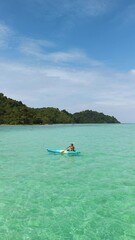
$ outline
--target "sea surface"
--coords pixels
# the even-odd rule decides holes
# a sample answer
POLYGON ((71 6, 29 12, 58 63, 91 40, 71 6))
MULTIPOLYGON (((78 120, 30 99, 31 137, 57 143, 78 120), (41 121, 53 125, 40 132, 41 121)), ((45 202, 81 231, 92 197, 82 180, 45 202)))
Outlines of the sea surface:
POLYGON ((135 239, 135 124, 86 124, 78 125, 57 125, 35 126, 0 126, 0 240, 131 240, 135 239), (77 150, 81 151, 80 156, 71 156, 49 153, 47 152, 47 148, 58 149, 63 149, 69 146, 73 142, 77 150))

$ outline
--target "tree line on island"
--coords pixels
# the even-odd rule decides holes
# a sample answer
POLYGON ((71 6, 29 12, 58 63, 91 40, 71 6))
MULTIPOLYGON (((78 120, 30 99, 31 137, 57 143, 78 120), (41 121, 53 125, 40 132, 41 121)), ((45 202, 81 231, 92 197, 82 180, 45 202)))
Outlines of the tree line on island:
POLYGON ((120 123, 115 117, 106 115, 103 115, 105 114, 90 110, 80 111, 82 112, 77 112, 73 114, 70 113, 65 110, 60 110, 57 108, 50 107, 36 108, 32 108, 27 106, 20 101, 17 101, 10 98, 8 98, 2 93, 0 93, 0 124, 18 125, 21 124, 60 124, 83 123, 120 123))

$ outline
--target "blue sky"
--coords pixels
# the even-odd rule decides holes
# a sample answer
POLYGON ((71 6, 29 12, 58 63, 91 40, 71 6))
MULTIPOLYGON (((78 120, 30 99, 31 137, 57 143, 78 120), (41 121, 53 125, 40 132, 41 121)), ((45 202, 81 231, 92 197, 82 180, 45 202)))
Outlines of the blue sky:
POLYGON ((20 101, 31 107, 58 107, 60 110, 65 109, 72 113, 88 109, 98 111, 115 117, 122 122, 135 122, 135 1, 131 0, 29 0, 0 0, 0 92, 2 92, 7 96, 20 101))

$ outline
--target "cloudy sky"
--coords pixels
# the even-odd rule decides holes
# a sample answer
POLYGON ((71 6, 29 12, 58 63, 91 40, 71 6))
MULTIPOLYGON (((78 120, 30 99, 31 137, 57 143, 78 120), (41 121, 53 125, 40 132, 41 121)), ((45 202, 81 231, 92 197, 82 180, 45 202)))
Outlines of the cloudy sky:
POLYGON ((89 109, 104 113, 115 117, 122 122, 135 122, 135 0, 22 0, 0 0, 0 92, 9 97, 21 101, 29 107, 58 107, 60 110, 65 109, 72 113, 89 109))

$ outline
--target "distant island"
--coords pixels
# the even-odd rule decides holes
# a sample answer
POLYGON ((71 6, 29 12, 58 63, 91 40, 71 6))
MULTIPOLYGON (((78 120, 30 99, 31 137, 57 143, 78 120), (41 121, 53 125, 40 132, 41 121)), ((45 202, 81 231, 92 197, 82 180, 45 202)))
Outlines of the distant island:
POLYGON ((50 107, 36 108, 31 108, 27 106, 20 101, 17 101, 10 98, 8 98, 2 93, 0 93, 0 125, 4 124, 11 125, 16 125, 23 124, 21 125, 38 124, 58 124, 85 123, 120 123, 115 117, 111 116, 105 115, 103 113, 95 112, 97 111, 87 110, 83 111, 72 114, 68 112, 65 110, 60 110, 57 108, 50 107))

